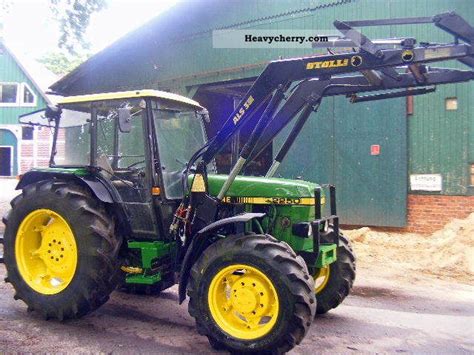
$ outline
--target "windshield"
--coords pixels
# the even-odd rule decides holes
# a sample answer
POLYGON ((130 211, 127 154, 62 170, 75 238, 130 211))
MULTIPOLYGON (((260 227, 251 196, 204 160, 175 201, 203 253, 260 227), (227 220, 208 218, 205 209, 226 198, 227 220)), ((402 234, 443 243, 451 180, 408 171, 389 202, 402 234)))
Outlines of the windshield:
POLYGON ((54 165, 65 166, 82 166, 90 164, 90 124, 91 120, 90 107, 90 103, 70 104, 63 108, 59 122, 58 133, 58 137, 56 143, 56 152, 52 153, 54 165))
POLYGON ((161 107, 153 109, 154 124, 157 138, 164 185, 166 197, 169 199, 181 199, 183 195, 182 183, 181 178, 187 163, 195 152, 205 144, 206 138, 204 128, 201 120, 195 111, 179 111, 161 107))

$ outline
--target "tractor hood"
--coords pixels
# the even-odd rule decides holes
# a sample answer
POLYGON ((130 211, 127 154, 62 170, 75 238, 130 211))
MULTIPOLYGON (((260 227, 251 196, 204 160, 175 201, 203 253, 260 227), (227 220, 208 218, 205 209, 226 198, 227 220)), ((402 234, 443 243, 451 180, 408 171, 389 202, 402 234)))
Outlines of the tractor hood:
MULTIPOLYGON (((247 176, 237 176, 227 193, 224 202, 246 203, 253 204, 293 204, 314 205, 314 190, 318 185, 307 181, 276 178, 271 178, 247 176)), ((208 187, 210 195, 217 196, 228 175, 208 175, 208 187)), ((324 203, 324 198, 322 198, 322 203, 324 203)))

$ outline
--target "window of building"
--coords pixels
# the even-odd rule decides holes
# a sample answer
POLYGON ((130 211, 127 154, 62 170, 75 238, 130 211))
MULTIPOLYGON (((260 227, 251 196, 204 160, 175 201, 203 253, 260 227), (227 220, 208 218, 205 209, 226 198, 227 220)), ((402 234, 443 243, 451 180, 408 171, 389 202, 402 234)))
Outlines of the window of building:
POLYGON ((450 97, 445 99, 445 109, 449 111, 457 110, 458 108, 458 101, 456 97, 450 97))
POLYGON ((33 135, 34 129, 33 127, 29 127, 25 126, 26 127, 22 127, 22 140, 31 140, 33 139, 33 135))
POLYGON ((36 105, 36 96, 28 85, 29 84, 23 83, 22 86, 22 92, 23 90, 22 97, 22 105, 27 106, 32 106, 36 105))
POLYGON ((0 105, 3 106, 15 105, 18 104, 18 88, 20 86, 16 83, 0 83, 0 105))

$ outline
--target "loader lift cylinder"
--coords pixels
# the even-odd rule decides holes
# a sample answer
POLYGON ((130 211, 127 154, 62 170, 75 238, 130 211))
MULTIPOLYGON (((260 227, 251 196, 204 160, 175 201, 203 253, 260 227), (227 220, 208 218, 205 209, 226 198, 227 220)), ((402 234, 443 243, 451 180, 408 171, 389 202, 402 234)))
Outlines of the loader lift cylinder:
POLYGON ((266 178, 272 177, 285 157, 289 150, 293 144, 297 136, 298 136, 311 113, 316 111, 320 105, 321 99, 319 99, 314 107, 310 102, 305 106, 298 119, 284 143, 280 149, 265 176, 266 178))
POLYGON ((217 196, 217 200, 222 200, 232 183, 245 165, 257 142, 273 115, 273 114, 278 106, 284 98, 284 93, 286 90, 280 85, 271 99, 257 123, 244 147, 243 147, 238 160, 223 185, 217 196))

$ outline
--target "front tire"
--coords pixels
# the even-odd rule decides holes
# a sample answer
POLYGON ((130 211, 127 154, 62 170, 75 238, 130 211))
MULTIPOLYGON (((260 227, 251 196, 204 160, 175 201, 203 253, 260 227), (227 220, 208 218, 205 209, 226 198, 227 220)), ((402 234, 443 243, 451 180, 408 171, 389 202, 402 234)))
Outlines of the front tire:
MULTIPOLYGON (((339 246, 337 249, 337 260, 324 268, 316 270, 314 277, 315 281, 315 292, 317 300, 317 314, 324 314, 340 305, 349 294, 354 282, 356 273, 356 258, 349 241, 344 235, 339 234, 339 246)), ((329 243, 331 239, 325 240, 323 235, 323 242, 329 243)))
POLYGON ((314 316, 316 306, 313 281, 302 258, 296 255, 286 243, 280 242, 270 235, 252 235, 230 236, 216 242, 207 248, 192 268, 188 289, 189 303, 189 312, 196 320, 196 325, 199 333, 207 336, 211 345, 215 348, 224 348, 233 352, 265 352, 282 353, 289 350, 301 342, 308 330, 314 316))
POLYGON ((48 180, 26 186, 20 195, 11 201, 12 208, 4 219, 6 226, 4 240, 4 259, 8 274, 6 281, 12 284, 16 292, 14 298, 23 300, 30 310, 38 311, 46 319, 51 318, 60 320, 80 317, 96 309, 107 301, 111 292, 115 289, 118 278, 118 256, 121 240, 115 236, 113 219, 108 215, 103 205, 93 197, 87 189, 64 181, 48 180))

